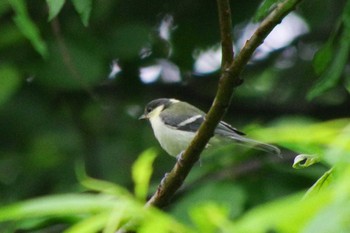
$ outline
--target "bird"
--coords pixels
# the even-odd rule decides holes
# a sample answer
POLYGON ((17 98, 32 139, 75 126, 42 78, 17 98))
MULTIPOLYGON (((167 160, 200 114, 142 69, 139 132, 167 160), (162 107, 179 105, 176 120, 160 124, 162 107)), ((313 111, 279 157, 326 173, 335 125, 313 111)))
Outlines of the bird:
MULTIPOLYGON (((150 123, 153 130, 154 134, 160 145, 168 154, 174 157, 179 157, 191 142, 200 126, 204 121, 206 116, 205 112, 186 102, 171 98, 160 98, 151 101, 145 106, 144 113, 138 118, 141 120, 148 120, 150 123)), ((209 141, 209 145, 213 144, 214 145, 224 142, 231 142, 258 149, 270 153, 280 155, 280 150, 278 147, 245 137, 245 134, 223 121, 220 121, 215 129, 213 137, 209 141)))

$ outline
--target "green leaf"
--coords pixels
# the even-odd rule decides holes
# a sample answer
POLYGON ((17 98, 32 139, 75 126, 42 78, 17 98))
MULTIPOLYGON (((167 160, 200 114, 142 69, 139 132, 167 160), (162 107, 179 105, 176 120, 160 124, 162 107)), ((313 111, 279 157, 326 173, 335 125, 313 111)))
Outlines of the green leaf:
POLYGON ((312 195, 319 193, 319 191, 325 188, 330 184, 332 175, 333 169, 330 169, 321 176, 317 181, 306 193, 303 199, 308 198, 312 195))
POLYGON ((315 56, 314 63, 314 68, 317 73, 322 71, 326 71, 322 75, 319 80, 311 89, 308 93, 307 98, 309 100, 321 95, 326 91, 335 86, 339 81, 348 60, 350 49, 350 1, 348 1, 344 9, 342 16, 342 25, 344 25, 342 35, 341 33, 340 42, 337 51, 333 52, 331 46, 331 44, 334 38, 332 36, 327 44, 320 50, 318 55, 315 56), (334 53, 334 57, 331 56, 331 53, 334 53), (330 63, 328 67, 327 66, 328 63, 330 63), (332 60, 332 62, 329 61, 332 60))
POLYGON ((199 229, 199 232, 205 233, 208 232, 225 232, 225 229, 230 225, 229 216, 229 211, 226 205, 210 202, 201 203, 201 204, 194 206, 190 209, 190 213, 191 217, 196 224, 199 229))
POLYGON ((305 168, 310 166, 320 161, 320 158, 318 156, 314 155, 301 154, 297 156, 296 156, 294 160, 293 167, 293 168, 298 169, 305 168))
POLYGON ((347 77, 346 75, 345 82, 345 86, 346 90, 350 93, 350 75, 348 75, 347 77))
POLYGON ((95 191, 117 197, 123 196, 132 198, 130 197, 132 196, 128 191, 128 190, 123 187, 107 181, 95 179, 88 176, 87 175, 82 164, 78 163, 76 167, 76 171, 77 177, 81 184, 83 186, 91 191, 95 191))
POLYGON ((79 221, 79 222, 68 229, 63 232, 65 233, 83 233, 81 232, 88 233, 95 233, 101 231, 105 225, 107 220, 108 220, 110 213, 108 212, 102 212, 104 213, 94 215, 91 217, 87 218, 82 221, 79 221))
POLYGON ((136 197, 140 200, 145 200, 148 192, 149 182, 153 171, 152 166, 153 162, 156 157, 156 150, 152 148, 143 152, 139 157, 134 163, 132 167, 132 176, 135 186, 134 188, 136 197))
POLYGON ((94 213, 102 211, 110 210, 119 204, 124 204, 124 202, 118 202, 114 199, 108 198, 104 195, 78 194, 66 194, 64 195, 56 195, 29 200, 2 207, 0 209, 0 221, 14 220, 38 217, 43 217, 52 215, 61 216, 65 216, 73 214, 81 214, 94 213))
POLYGON ((48 53, 47 46, 43 39, 42 39, 40 35, 39 30, 35 24, 33 23, 28 14, 25 3, 23 0, 8 0, 16 14, 15 18, 14 16, 14 21, 19 29, 23 34, 29 40, 36 51, 43 57, 47 57, 48 53))
POLYGON ((46 0, 47 3, 49 8, 49 15, 48 20, 50 21, 58 15, 63 6, 65 2, 65 0, 46 0))
POLYGON ((201 219, 198 215, 198 207, 207 205, 209 199, 211 204, 210 205, 224 206, 227 211, 226 217, 233 218, 239 216, 244 210, 247 200, 246 192, 241 186, 233 184, 232 182, 211 182, 196 189, 191 191, 188 195, 182 197, 172 209, 172 214, 176 216, 180 220, 184 222, 188 222, 190 218, 194 220, 197 225, 201 230, 200 232, 203 232, 202 229, 209 228, 218 226, 212 221, 206 220, 214 217, 209 215, 205 216, 201 219))
POLYGON ((21 82, 19 74, 15 68, 8 65, 2 65, 0 68, 0 106, 7 102, 18 90, 20 86, 21 82))
POLYGON ((84 26, 88 26, 88 22, 92 8, 92 0, 72 0, 74 6, 76 10, 79 14, 84 25, 84 26))
POLYGON ((348 30, 350 29, 350 1, 347 1, 345 6, 344 9, 342 16, 342 20, 344 25, 347 31, 348 30))
POLYGON ((312 87, 307 96, 307 99, 310 100, 322 94, 326 91, 335 86, 339 80, 347 62, 349 54, 350 44, 349 33, 347 33, 343 35, 341 39, 339 48, 335 54, 335 56, 330 66, 322 76, 321 76, 319 81, 312 87))
POLYGON ((271 11, 276 5, 279 2, 281 2, 281 0, 264 0, 259 6, 254 16, 253 17, 253 22, 258 22, 265 18, 271 11))
POLYGON ((332 41, 328 41, 324 46, 317 51, 314 57, 313 62, 313 67, 317 75, 321 75, 326 69, 330 63, 332 59, 333 53, 333 48, 332 41))

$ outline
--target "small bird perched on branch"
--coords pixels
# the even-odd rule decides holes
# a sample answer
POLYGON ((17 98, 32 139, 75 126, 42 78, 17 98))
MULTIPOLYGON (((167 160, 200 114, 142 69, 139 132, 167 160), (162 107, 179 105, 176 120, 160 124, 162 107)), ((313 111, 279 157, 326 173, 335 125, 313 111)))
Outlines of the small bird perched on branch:
MULTIPOLYGON (((206 114, 199 109, 188 103, 173 99, 161 98, 152 101, 147 104, 145 108, 144 113, 139 119, 148 119, 150 122, 155 136, 164 150, 170 155, 176 157, 186 149, 194 137, 200 126, 205 119, 206 114)), ((226 122, 220 121, 214 132, 214 136, 210 139, 209 144, 216 144, 222 142, 231 142, 241 144, 245 146, 252 147, 274 154, 280 155, 280 149, 274 146, 244 137, 245 134, 239 131, 228 124, 226 122)))

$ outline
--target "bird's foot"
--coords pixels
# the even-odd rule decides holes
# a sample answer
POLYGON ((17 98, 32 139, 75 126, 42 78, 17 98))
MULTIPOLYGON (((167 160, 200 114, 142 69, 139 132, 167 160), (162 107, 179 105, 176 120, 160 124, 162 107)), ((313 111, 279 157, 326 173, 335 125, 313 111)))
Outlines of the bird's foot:
POLYGON ((163 187, 165 182, 166 182, 167 177, 168 179, 169 173, 165 173, 165 174, 160 183, 160 187, 163 187))
POLYGON ((184 161, 183 157, 184 151, 181 152, 181 153, 176 156, 177 162, 180 166, 183 166, 183 159, 184 161))

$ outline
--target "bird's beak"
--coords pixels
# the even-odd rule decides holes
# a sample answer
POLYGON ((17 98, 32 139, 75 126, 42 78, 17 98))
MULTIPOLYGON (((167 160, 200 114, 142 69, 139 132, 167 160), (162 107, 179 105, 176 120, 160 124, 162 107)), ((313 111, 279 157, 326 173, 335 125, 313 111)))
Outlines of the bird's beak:
POLYGON ((148 116, 144 114, 143 114, 137 119, 141 120, 148 119, 148 116))

